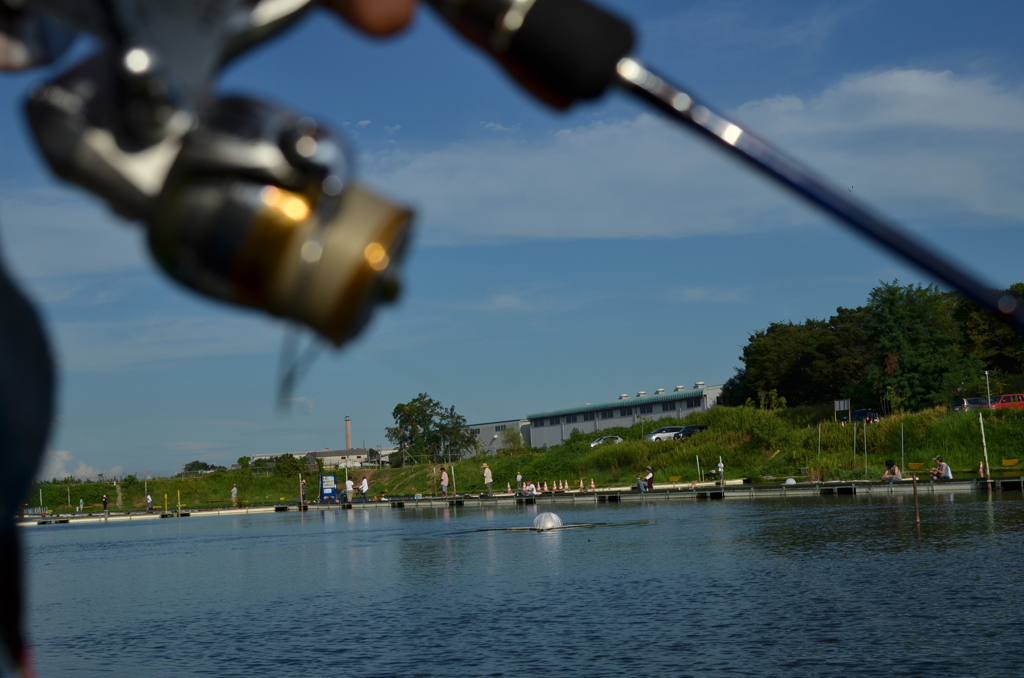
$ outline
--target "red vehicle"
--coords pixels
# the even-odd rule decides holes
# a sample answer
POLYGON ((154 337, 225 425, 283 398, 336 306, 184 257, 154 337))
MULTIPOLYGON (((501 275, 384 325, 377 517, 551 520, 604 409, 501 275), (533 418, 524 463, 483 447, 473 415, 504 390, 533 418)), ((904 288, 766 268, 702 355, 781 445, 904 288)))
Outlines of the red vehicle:
POLYGON ((994 409, 1024 409, 1024 394, 1006 394, 993 399, 993 403, 991 407, 994 409))

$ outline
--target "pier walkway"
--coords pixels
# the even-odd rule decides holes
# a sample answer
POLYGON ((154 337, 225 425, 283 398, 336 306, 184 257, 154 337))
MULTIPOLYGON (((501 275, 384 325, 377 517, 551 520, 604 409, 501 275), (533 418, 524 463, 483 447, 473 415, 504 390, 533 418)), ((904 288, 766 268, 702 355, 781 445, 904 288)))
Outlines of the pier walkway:
MULTIPOLYGON (((740 480, 727 480, 725 486, 713 483, 679 484, 662 484, 653 491, 641 494, 633 488, 620 487, 591 490, 573 490, 541 493, 535 496, 519 496, 503 493, 491 497, 472 495, 415 498, 395 497, 387 500, 338 504, 308 504, 303 510, 316 511, 459 507, 511 507, 519 505, 556 505, 563 504, 690 501, 855 495, 904 495, 913 493, 913 482, 908 480, 892 483, 873 481, 840 481, 761 485, 745 484, 740 480)), ((18 523, 24 526, 112 522, 210 516, 240 515, 294 511, 300 508, 297 504, 278 504, 235 508, 199 509, 144 512, 112 512, 106 516, 101 513, 82 514, 51 514, 47 516, 28 516, 18 523)), ((1024 492, 1024 476, 983 479, 957 479, 937 482, 918 481, 918 492, 925 495, 938 493, 1000 491, 1024 492)))

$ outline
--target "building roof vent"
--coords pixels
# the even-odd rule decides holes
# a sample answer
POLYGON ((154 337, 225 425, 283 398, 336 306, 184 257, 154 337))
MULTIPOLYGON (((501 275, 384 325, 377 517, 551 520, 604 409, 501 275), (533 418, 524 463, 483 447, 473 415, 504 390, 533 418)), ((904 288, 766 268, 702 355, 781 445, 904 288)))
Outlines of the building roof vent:
POLYGON ((627 399, 629 398, 628 394, 620 394, 619 398, 617 399, 622 400, 627 399))
POLYGON ((674 389, 675 392, 678 392, 686 390, 685 386, 679 385, 677 385, 674 389))
POLYGON ((705 388, 705 382, 701 381, 699 381, 694 384, 694 388, 696 389, 700 389, 705 388))
POLYGON ((665 393, 665 389, 661 388, 657 388, 655 392, 656 396, 658 394, 663 394, 665 393))
POLYGON ((643 397, 647 396, 647 392, 645 391, 638 391, 636 395, 636 397, 643 397))

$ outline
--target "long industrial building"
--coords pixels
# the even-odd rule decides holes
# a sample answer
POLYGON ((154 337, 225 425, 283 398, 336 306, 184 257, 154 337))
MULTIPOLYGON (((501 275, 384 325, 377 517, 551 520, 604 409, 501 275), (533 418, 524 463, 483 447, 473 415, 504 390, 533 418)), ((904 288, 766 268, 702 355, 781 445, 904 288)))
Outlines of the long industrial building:
POLYGON ((573 430, 588 433, 615 427, 631 426, 642 421, 654 421, 664 418, 683 418, 694 412, 705 411, 720 403, 722 386, 706 386, 704 382, 696 382, 692 390, 678 385, 671 393, 659 388, 651 396, 641 390, 634 398, 622 393, 617 400, 545 412, 529 414, 531 447, 542 448, 559 444, 568 438, 573 430))

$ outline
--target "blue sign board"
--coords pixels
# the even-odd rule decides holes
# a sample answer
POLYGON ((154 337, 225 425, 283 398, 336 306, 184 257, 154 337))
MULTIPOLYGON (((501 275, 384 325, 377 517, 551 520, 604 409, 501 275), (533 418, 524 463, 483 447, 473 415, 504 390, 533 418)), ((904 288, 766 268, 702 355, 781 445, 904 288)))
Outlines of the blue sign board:
POLYGON ((320 478, 320 489, 321 503, 338 502, 337 481, 335 475, 322 475, 320 478))

